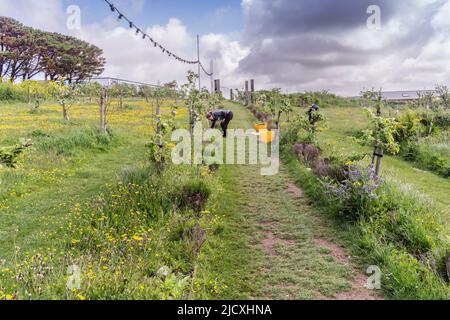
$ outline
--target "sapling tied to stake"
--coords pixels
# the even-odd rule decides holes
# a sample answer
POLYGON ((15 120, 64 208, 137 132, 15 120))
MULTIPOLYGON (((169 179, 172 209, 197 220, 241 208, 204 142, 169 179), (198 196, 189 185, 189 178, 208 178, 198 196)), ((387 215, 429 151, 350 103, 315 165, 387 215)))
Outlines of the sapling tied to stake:
POLYGON ((200 121, 200 115, 204 108, 202 104, 201 95, 200 91, 196 87, 196 80, 198 79, 198 75, 192 71, 188 71, 187 78, 187 83, 182 86, 182 90, 184 91, 187 98, 186 104, 189 109, 189 113, 190 125, 191 132, 193 132, 196 122, 200 121))
POLYGON ((159 110, 159 100, 162 96, 161 97, 162 91, 157 90, 156 95, 157 101, 157 105, 156 124, 154 128, 155 134, 151 141, 147 145, 149 152, 150 161, 156 165, 157 168, 161 173, 164 169, 166 164, 169 159, 172 145, 170 140, 172 132, 175 130, 175 118, 177 115, 178 105, 172 105, 169 113, 161 114, 159 110))
POLYGON ((64 78, 60 80, 55 82, 53 87, 54 95, 58 101, 62 108, 63 112, 63 117, 66 122, 70 121, 69 111, 75 103, 76 99, 79 94, 79 86, 76 84, 65 84, 64 78))
POLYGON ((362 95, 363 99, 369 103, 369 105, 376 108, 376 115, 381 117, 382 113, 382 109, 386 106, 387 102, 383 95, 382 90, 377 91, 374 89, 370 89, 372 90, 366 90, 361 92, 361 97, 362 95))
POLYGON ((292 111, 292 105, 290 97, 281 93, 281 89, 273 89, 270 91, 261 91, 256 94, 256 101, 261 104, 262 108, 266 113, 268 118, 274 121, 276 129, 279 129, 282 116, 287 115, 292 111))

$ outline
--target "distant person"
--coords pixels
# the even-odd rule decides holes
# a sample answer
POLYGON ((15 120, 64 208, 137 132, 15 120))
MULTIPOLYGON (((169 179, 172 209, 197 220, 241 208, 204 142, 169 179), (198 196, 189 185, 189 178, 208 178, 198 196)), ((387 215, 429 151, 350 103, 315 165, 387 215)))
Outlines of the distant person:
POLYGON ((215 128, 217 121, 221 121, 221 127, 223 131, 223 137, 226 138, 227 136, 227 131, 229 124, 233 118, 233 112, 229 110, 214 110, 216 111, 208 112, 207 115, 207 119, 212 122, 211 123, 211 128, 215 128))
POLYGON ((316 104, 313 104, 309 110, 308 111, 309 120, 312 125, 314 122, 313 118, 312 116, 314 112, 316 112, 320 111, 320 107, 316 104))

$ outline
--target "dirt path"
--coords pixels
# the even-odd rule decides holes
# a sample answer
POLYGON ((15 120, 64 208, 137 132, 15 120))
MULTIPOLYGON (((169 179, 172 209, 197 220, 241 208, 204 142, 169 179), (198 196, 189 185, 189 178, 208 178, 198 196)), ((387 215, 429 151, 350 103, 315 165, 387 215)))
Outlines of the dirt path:
MULTIPOLYGON (((278 175, 265 177, 260 175, 260 168, 256 166, 235 166, 238 183, 236 187, 242 198, 240 212, 245 237, 249 245, 254 265, 252 280, 256 288, 252 298, 257 299, 337 299, 344 300, 355 299, 362 300, 375 299, 372 292, 366 289, 367 276, 357 271, 346 251, 334 241, 333 233, 322 217, 310 206, 301 189, 291 182, 289 175, 283 167, 278 175)), ((243 108, 231 107, 236 115, 233 128, 247 128, 252 126, 253 122, 251 115, 243 108)))

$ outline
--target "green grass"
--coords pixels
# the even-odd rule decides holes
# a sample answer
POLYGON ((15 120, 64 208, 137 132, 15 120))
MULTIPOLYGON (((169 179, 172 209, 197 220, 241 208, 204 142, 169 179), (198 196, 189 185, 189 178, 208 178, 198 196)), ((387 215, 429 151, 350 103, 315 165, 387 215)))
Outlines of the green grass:
MULTIPOLYGON (((316 239, 327 239, 337 243, 341 242, 339 234, 319 212, 310 206, 306 198, 297 197, 288 191, 290 177, 283 167, 279 175, 268 177, 262 177, 258 166, 239 166, 225 165, 220 171, 222 189, 217 212, 223 217, 224 229, 220 238, 213 239, 204 251, 201 262, 204 273, 213 272, 226 286, 218 297, 222 299, 314 299, 320 297, 332 297, 340 293, 352 291, 352 283, 355 273, 352 266, 343 264, 330 255, 330 251, 314 244, 316 239)), ((228 104, 235 114, 232 124, 232 128, 251 128, 256 121, 247 110, 237 105, 228 104)))
MULTIPOLYGON (((29 138, 34 145, 27 151, 18 169, 0 169, 0 213, 3 217, 0 223, 0 258, 9 261, 13 258, 17 247, 22 251, 30 251, 50 246, 58 239, 57 228, 66 218, 70 208, 77 203, 83 202, 104 190, 106 186, 116 183, 123 167, 142 162, 145 157, 144 145, 148 136, 135 134, 131 127, 122 124, 115 126, 116 134, 111 137, 100 135, 94 127, 96 114, 92 114, 93 105, 78 109, 79 115, 91 120, 84 121, 82 125, 60 123, 60 114, 44 112, 36 116, 37 122, 45 123, 41 129, 36 128, 34 122, 22 122, 35 116, 27 114, 28 106, 11 104, 2 106, 0 112, 4 115, 0 128, 8 128, 8 134, 2 137, 1 143, 18 142, 19 138, 29 138), (53 127, 52 123, 57 123, 57 128, 53 127), (9 129, 12 125, 15 129, 9 129)), ((49 110, 53 107, 42 106, 43 110, 49 110)))
MULTIPOLYGON (((296 182, 304 188, 315 205, 331 218, 347 237, 355 255, 359 257, 364 264, 374 264, 381 267, 383 274, 383 289, 387 296, 399 299, 445 299, 449 293, 449 288, 446 282, 445 259, 448 248, 449 180, 430 172, 426 172, 415 168, 413 163, 404 161, 399 157, 387 156, 383 158, 382 183, 377 192, 377 198, 367 202, 357 200, 347 201, 327 195, 322 184, 304 164, 293 156, 290 146, 286 146, 284 156, 291 173, 297 177, 296 182), (355 219, 356 214, 361 215, 355 219)), ((362 109, 354 108, 324 108, 329 127, 317 134, 316 142, 321 148, 324 155, 334 160, 338 156, 349 155, 356 152, 370 154, 370 148, 358 144, 353 138, 369 125, 362 109)), ((367 168, 370 157, 359 164, 367 168)))
MULTIPOLYGON (((328 119, 328 129, 318 134, 318 138, 321 142, 329 146, 326 152, 336 152, 344 154, 350 154, 354 152, 363 152, 369 154, 373 153, 371 148, 362 146, 355 142, 353 138, 358 132, 367 128, 369 124, 362 108, 327 108, 322 110, 328 119)), ((413 163, 404 160, 399 157, 385 156, 383 160, 382 175, 393 178, 399 182, 412 185, 418 191, 428 196, 433 199, 450 214, 450 180, 440 176, 432 172, 428 172, 414 167, 413 163)), ((370 157, 367 157, 368 162, 370 157)))
MULTIPOLYGON (((198 176, 199 171, 194 168, 172 168, 163 177, 156 177, 154 169, 148 164, 145 145, 152 135, 150 106, 140 101, 132 100, 133 108, 114 110, 109 122, 113 133, 109 138, 99 134, 95 127, 98 122, 97 108, 92 105, 82 105, 72 108, 72 122, 61 122, 61 113, 57 105, 43 105, 41 113, 31 114, 27 104, 3 104, 0 130, 8 133, 6 137, 2 135, 1 143, 16 143, 21 138, 30 138, 33 145, 22 158, 18 169, 1 169, 0 174, 0 215, 0 299, 163 299, 187 297, 191 293, 203 290, 211 297, 221 288, 212 280, 194 283, 196 258, 191 253, 195 244, 195 233, 189 235, 199 222, 205 230, 220 228, 220 221, 213 215, 198 216, 178 209, 180 187, 198 176), (82 268, 83 286, 82 290, 66 290, 67 268, 75 263, 82 268), (170 274, 158 275, 160 268, 168 268, 170 274), (108 217, 108 224, 99 223, 108 217)), ((184 119, 185 112, 180 111, 179 120, 184 119)))
POLYGON ((432 171, 446 178, 450 178, 450 131, 446 131, 437 135, 419 139, 410 144, 405 151, 402 152, 405 159, 413 162, 419 168, 432 171))
MULTIPOLYGON (((98 120, 91 104, 73 109, 71 123, 63 123, 58 105, 44 105, 40 114, 30 114, 26 104, 1 105, 0 144, 15 143, 21 138, 30 138, 35 145, 25 155, 18 169, 2 169, 0 189, 0 261, 0 297, 27 299, 170 299, 178 298, 198 299, 311 299, 334 296, 354 290, 354 279, 374 260, 366 260, 361 252, 353 250, 353 257, 357 267, 350 262, 344 263, 333 256, 332 251, 317 244, 317 240, 328 241, 352 248, 352 226, 339 223, 329 217, 321 206, 312 206, 309 198, 292 194, 288 189, 292 180, 302 184, 310 197, 317 187, 306 169, 299 167, 297 162, 288 161, 277 176, 262 177, 258 166, 223 165, 217 173, 205 175, 200 181, 204 168, 171 167, 160 177, 146 161, 145 145, 152 133, 149 107, 141 101, 131 101, 132 108, 115 112, 111 120, 112 138, 105 139, 95 130, 98 120), (66 291, 67 267, 75 263, 83 267, 83 285, 81 290, 66 291), (191 212, 184 196, 186 190, 210 197, 203 212, 191 212), (206 242, 197 249, 203 231, 206 231, 206 242), (17 272, 24 278, 17 282, 17 272), (44 278, 37 276, 45 269, 44 278)), ((345 112, 338 111, 336 126, 321 134, 321 138, 348 152, 365 149, 348 138, 348 134, 364 124, 347 122, 345 112)), ((399 161, 390 174, 397 179, 410 178, 414 172, 428 183, 428 173, 413 170, 409 163, 389 157, 384 164, 399 161)), ((238 105, 228 103, 224 106, 235 111, 232 128, 252 128, 256 121, 247 110, 238 105)), ((444 206, 448 206, 445 190, 440 199, 431 188, 433 197, 444 206)), ((398 261, 390 261, 392 268, 399 265, 398 261)), ((326 109, 329 119, 333 109, 326 109)), ((438 181, 443 178, 432 175, 438 181)))
POLYGON ((350 221, 341 215, 339 211, 339 205, 325 194, 322 185, 314 174, 303 165, 290 151, 286 150, 284 154, 284 161, 295 181, 298 185, 303 187, 306 193, 319 211, 333 223, 339 234, 345 238, 348 247, 356 258, 360 266, 375 265, 381 268, 382 276, 382 288, 385 295, 397 299, 411 299, 415 300, 444 299, 448 297, 450 289, 445 280, 445 272, 438 276, 432 266, 445 270, 441 257, 445 256, 445 249, 440 242, 445 240, 448 245, 448 239, 442 239, 445 234, 441 225, 436 225, 439 221, 434 212, 426 212, 432 209, 432 204, 426 208, 427 200, 421 200, 419 195, 398 189, 396 184, 389 186, 379 205, 386 211, 388 206, 398 207, 386 215, 382 215, 356 221, 350 221), (432 234, 428 232, 433 230, 440 230, 432 234), (421 251, 427 253, 423 255, 417 253, 421 251))

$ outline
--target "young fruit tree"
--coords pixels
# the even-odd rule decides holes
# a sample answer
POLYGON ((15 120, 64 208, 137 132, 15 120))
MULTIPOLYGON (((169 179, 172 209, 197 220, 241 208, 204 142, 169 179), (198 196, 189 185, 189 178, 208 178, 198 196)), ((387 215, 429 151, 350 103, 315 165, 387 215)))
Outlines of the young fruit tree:
POLYGON ((262 103, 264 109, 272 120, 275 122, 276 129, 280 129, 280 122, 283 114, 287 114, 286 115, 292 111, 292 107, 290 97, 286 96, 281 93, 281 89, 272 89, 272 90, 264 93, 260 96, 260 100, 262 103))
POLYGON ((192 133, 194 130, 194 128, 197 122, 201 121, 201 115, 206 111, 205 108, 204 102, 202 98, 202 94, 196 87, 196 80, 198 79, 198 75, 192 71, 188 71, 187 78, 188 82, 182 86, 182 90, 184 91, 187 98, 186 104, 189 109, 190 128, 192 133))
POLYGON ((54 94, 57 100, 62 108, 63 113, 63 117, 66 122, 70 121, 70 116, 69 112, 75 102, 79 92, 79 87, 75 84, 66 84, 63 80, 55 82, 54 90, 54 94))
POLYGON ((108 117, 110 102, 110 97, 106 88, 102 88, 100 94, 99 106, 100 108, 100 129, 101 133, 106 134, 108 134, 108 117))
POLYGON ((440 106, 444 109, 449 109, 450 107, 450 93, 448 87, 444 85, 436 85, 435 87, 435 91, 440 101, 440 106))
POLYGON ((386 100, 383 95, 382 90, 377 91, 374 89, 370 89, 372 90, 366 90, 361 92, 361 94, 362 98, 368 102, 370 103, 368 104, 376 108, 376 115, 381 117, 382 113, 382 109, 386 106, 386 100))
POLYGON ((21 89, 27 92, 28 96, 28 102, 30 105, 33 100, 34 102, 34 106, 32 111, 36 113, 40 112, 40 107, 41 101, 45 99, 50 95, 52 88, 53 84, 50 82, 40 82, 32 80, 25 80, 20 83, 21 89))
POLYGON ((370 109, 366 109, 366 111, 371 123, 371 128, 363 131, 362 141, 368 144, 374 144, 374 150, 371 167, 373 170, 375 167, 375 173, 377 177, 380 175, 381 163, 383 157, 383 153, 386 152, 395 155, 400 152, 400 145, 395 138, 398 126, 398 122, 396 119, 386 118, 380 116, 376 114, 370 109))
POLYGON ((172 148, 171 137, 172 132, 176 129, 175 120, 177 113, 178 108, 176 105, 172 105, 168 113, 160 113, 158 93, 157 94, 157 101, 156 126, 154 127, 155 133, 151 140, 147 145, 149 152, 149 156, 150 160, 155 166, 159 173, 160 173, 165 169, 166 165, 170 158, 171 148, 172 148))

